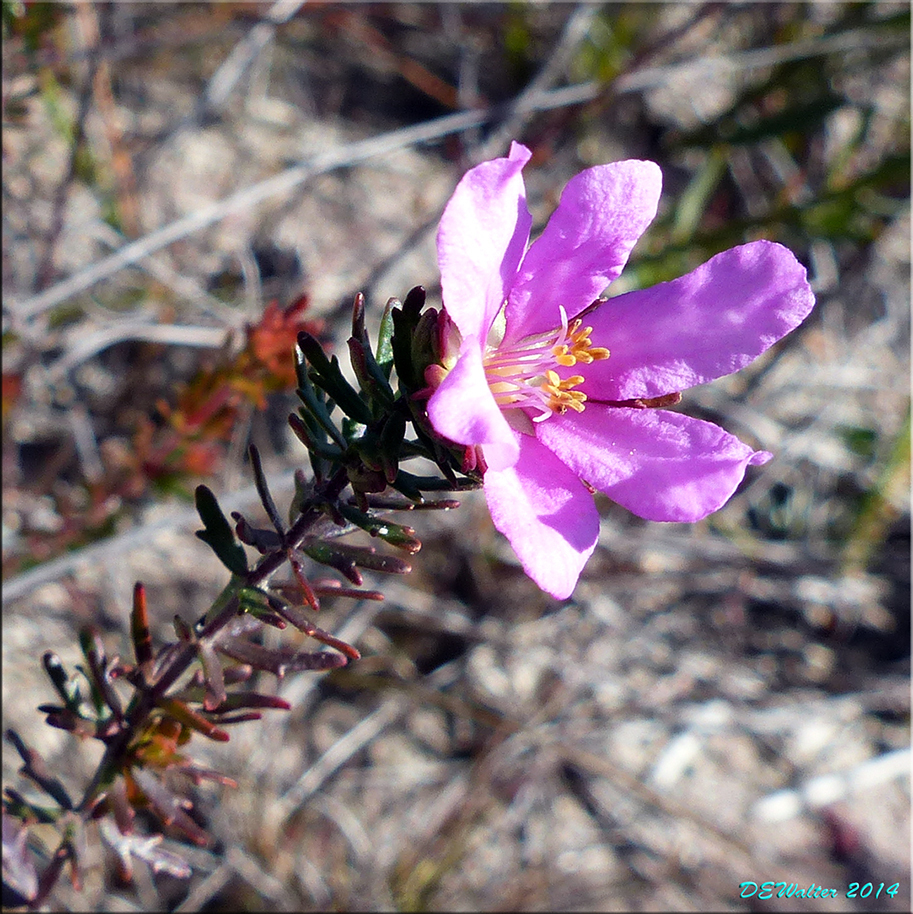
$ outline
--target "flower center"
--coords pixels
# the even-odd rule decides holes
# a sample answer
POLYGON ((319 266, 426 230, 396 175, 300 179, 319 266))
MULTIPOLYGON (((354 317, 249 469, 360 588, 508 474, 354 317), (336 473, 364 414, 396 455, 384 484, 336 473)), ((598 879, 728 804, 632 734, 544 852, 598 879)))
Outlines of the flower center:
POLYGON ((582 413, 587 398, 583 392, 574 389, 584 381, 584 377, 576 374, 562 379, 555 369, 560 366, 567 368, 609 358, 609 349, 593 346, 589 337, 593 328, 581 326, 582 322, 578 317, 569 327, 565 309, 560 307, 561 327, 542 333, 528 336, 507 347, 490 341, 483 361, 489 387, 500 409, 530 408, 539 412, 532 421, 542 421, 555 413, 563 414, 569 408, 582 413))

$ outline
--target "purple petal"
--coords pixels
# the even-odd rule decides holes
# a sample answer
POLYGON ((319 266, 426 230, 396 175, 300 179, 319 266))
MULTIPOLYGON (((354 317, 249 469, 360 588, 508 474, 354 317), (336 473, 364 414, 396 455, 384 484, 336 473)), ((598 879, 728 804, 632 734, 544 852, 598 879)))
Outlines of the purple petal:
POLYGON ((456 188, 443 213, 437 237, 437 247, 444 305, 464 337, 473 335, 485 340, 492 321, 504 303, 527 245, 531 223, 521 171, 532 154, 526 147, 513 142, 508 157, 485 162, 468 171, 456 188))
POLYGON ((720 508, 732 495, 743 478, 747 465, 761 465, 771 458, 771 454, 755 451, 714 424, 665 410, 618 408, 588 402, 583 412, 554 416, 536 425, 537 437, 565 464, 582 478, 636 515, 652 521, 694 522, 720 508))
POLYGON ((519 450, 515 435, 494 399, 487 382, 482 361, 482 347, 478 339, 470 337, 463 341, 457 362, 428 401, 428 414, 435 431, 454 442, 466 445, 482 445, 488 466, 499 470, 511 466, 516 462, 519 450))
POLYGON ((571 595, 584 565, 595 547, 599 530, 599 517, 590 493, 574 474, 532 436, 516 433, 519 446, 519 458, 513 467, 498 472, 489 468, 484 477, 484 490, 494 526, 507 537, 527 574, 543 590, 561 600, 571 595))
POLYGON ((647 161, 630 160, 588 168, 570 180, 563 191, 560 202, 542 234, 529 249, 510 295, 507 311, 507 339, 513 340, 530 334, 549 330, 560 325, 558 306, 563 305, 570 319, 594 301, 621 272, 634 245, 655 215, 661 190, 662 177, 658 165, 647 161))
POLYGON ((610 299, 585 319, 593 327, 592 344, 610 349, 610 359, 586 366, 583 390, 592 399, 615 400, 657 396, 679 391, 732 373, 744 367, 804 320, 814 305, 814 296, 806 278, 806 270, 788 249, 774 242, 758 241, 722 252, 694 271, 678 279, 610 299))

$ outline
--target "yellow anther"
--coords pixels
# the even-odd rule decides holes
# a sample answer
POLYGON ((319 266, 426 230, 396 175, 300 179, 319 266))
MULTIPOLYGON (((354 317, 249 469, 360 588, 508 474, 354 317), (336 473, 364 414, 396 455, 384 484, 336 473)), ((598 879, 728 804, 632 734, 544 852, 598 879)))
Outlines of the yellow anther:
POLYGON ((548 404, 549 408, 562 415, 569 407, 577 412, 582 412, 587 398, 584 392, 571 389, 584 382, 584 377, 579 375, 572 376, 562 380, 554 370, 548 370, 545 375, 546 380, 541 386, 544 393, 549 395, 548 404))
POLYGON ((587 327, 582 330, 579 329, 582 323, 582 319, 578 318, 574 320, 574 321, 569 330, 569 337, 576 342, 581 339, 586 338, 592 331, 592 327, 587 327))
POLYGON ((560 392, 560 395, 551 397, 549 401, 549 407, 554 411, 560 414, 564 414, 569 407, 579 413, 584 412, 584 403, 586 396, 580 392, 573 391, 571 392, 560 392))
POLYGON ((552 353, 555 357, 555 361, 560 365, 564 367, 571 367, 576 364, 577 359, 576 355, 568 351, 568 346, 563 344, 552 347, 552 353))
POLYGON ((564 367, 571 367, 579 361, 584 364, 589 364, 594 361, 604 360, 609 357, 609 350, 601 347, 593 347, 589 338, 593 327, 585 327, 581 329, 581 320, 577 319, 569 329, 566 338, 570 341, 570 345, 566 344, 557 345, 552 348, 552 353, 557 363, 564 367))

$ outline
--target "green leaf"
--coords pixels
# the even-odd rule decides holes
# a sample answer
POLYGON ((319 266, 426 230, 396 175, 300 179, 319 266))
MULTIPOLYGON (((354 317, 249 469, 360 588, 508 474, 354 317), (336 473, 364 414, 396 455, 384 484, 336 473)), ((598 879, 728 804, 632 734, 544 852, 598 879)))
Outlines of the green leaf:
POLYGON ((43 655, 42 662, 45 670, 55 689, 63 700, 67 708, 75 713, 79 713, 83 700, 78 684, 68 676, 59 656, 54 651, 48 651, 43 655))
MULTIPOLYGON (((420 493, 426 491, 442 492, 447 491, 468 491, 477 489, 481 487, 481 483, 468 478, 449 480, 431 476, 419 476, 400 470, 393 485, 394 488, 411 499, 410 492, 420 493)), ((418 499, 412 498, 420 502, 423 500, 420 494, 418 499)))
POLYGON ((428 308, 421 316, 413 331, 411 344, 412 352, 412 363, 416 373, 415 381, 418 386, 424 385, 424 378, 425 368, 439 360, 439 314, 436 308, 428 308))
POLYGON ((387 379, 391 376, 393 365, 393 351, 391 343, 393 329, 392 309, 396 306, 402 307, 402 303, 397 298, 390 298, 386 305, 379 329, 376 351, 376 361, 387 379))
POLYGON ((294 494, 291 500, 288 514, 289 524, 293 525, 305 509, 305 506, 313 493, 313 488, 306 479, 303 471, 299 468, 294 471, 294 494))
POLYGON ((328 359, 317 339, 304 331, 298 333, 298 346, 313 367, 308 373, 311 380, 333 398, 346 415, 363 424, 369 423, 374 418, 367 403, 343 376, 337 356, 328 359))
POLYGON ((376 361, 366 340, 359 340, 353 337, 346 341, 349 347, 351 364, 362 389, 368 395, 375 405, 375 413, 379 415, 383 410, 391 408, 395 398, 394 393, 386 377, 376 361))
POLYGON ((288 418, 289 425, 296 436, 309 450, 330 461, 338 461, 342 456, 343 452, 341 448, 326 441, 326 436, 317 434, 311 424, 306 421, 312 416, 302 410, 304 417, 291 413, 288 418))
POLYGON ((242 546, 235 542, 234 534, 212 491, 204 485, 199 485, 195 491, 196 508, 206 529, 196 532, 196 536, 208 544, 226 567, 234 574, 245 575, 248 571, 247 555, 242 546))
POLYGON ((312 381, 324 390, 336 403, 344 413, 355 421, 364 424, 370 423, 373 418, 370 408, 366 402, 344 377, 340 368, 338 359, 334 354, 330 363, 330 374, 326 375, 313 369, 310 373, 312 381))
POLYGON ((306 408, 307 412, 332 439, 340 448, 345 448, 347 443, 331 419, 329 409, 318 396, 309 378, 306 378, 306 383, 300 386, 296 391, 306 408))
POLYGON ((353 312, 353 334, 348 343, 351 355, 351 362, 362 389, 371 399, 378 415, 392 406, 395 397, 389 382, 389 371, 384 371, 375 358, 365 326, 365 309, 364 296, 360 293, 356 297, 353 312))
POLYGON ((263 590, 257 587, 244 587, 239 590, 237 595, 239 608, 242 614, 246 614, 262 623, 281 629, 286 628, 286 620, 277 613, 273 597, 263 590))
POLYGON ((344 554, 334 546, 322 541, 305 545, 301 550, 313 560, 319 563, 335 569, 345 576, 351 582, 357 586, 361 586, 363 578, 356 568, 356 563, 350 555, 344 554))
POLYGON ((361 547, 340 543, 335 543, 332 548, 342 555, 348 557, 359 567, 388 574, 408 574, 411 570, 411 565, 398 556, 376 552, 373 547, 361 547))
POLYGON ((269 490, 268 485, 258 450, 255 445, 251 444, 249 450, 249 454, 254 474, 256 489, 266 512, 280 537, 284 536, 284 529, 277 508, 269 490))
POLYGON ((406 428, 406 418, 401 414, 396 412, 389 415, 380 432, 379 449, 379 455, 384 473, 388 483, 392 483, 396 478, 398 471, 401 448, 404 439, 406 428))
POLYGON ((421 382, 416 379, 412 358, 412 336, 419 319, 406 313, 404 309, 395 308, 392 312, 392 319, 394 330, 391 340, 391 344, 394 363, 400 384, 400 390, 404 388, 408 394, 421 387, 421 382))
POLYGON ((379 537, 390 544, 398 547, 411 554, 416 553, 421 547, 421 543, 415 536, 415 531, 410 527, 398 524, 366 514, 354 506, 341 502, 337 507, 345 519, 364 530, 372 536, 379 537))
POLYGON ((409 393, 424 386, 424 379, 415 368, 413 361, 413 335, 420 318, 425 299, 425 290, 421 287, 415 287, 408 294, 401 308, 392 308, 391 315, 394 328, 391 343, 393 361, 401 384, 409 393))

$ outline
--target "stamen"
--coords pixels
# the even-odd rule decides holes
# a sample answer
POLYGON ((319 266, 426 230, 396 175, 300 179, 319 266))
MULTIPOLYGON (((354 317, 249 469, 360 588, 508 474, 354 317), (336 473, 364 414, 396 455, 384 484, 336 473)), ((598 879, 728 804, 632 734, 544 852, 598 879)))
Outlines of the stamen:
POLYGON ((510 346, 501 348, 490 339, 484 363, 490 389, 500 408, 530 408, 540 413, 532 419, 537 422, 547 419, 554 413, 563 414, 569 409, 582 413, 586 399, 585 393, 572 389, 583 383, 584 375, 574 375, 561 380, 555 367, 573 367, 578 363, 589 364, 609 357, 609 349, 592 346, 590 338, 592 327, 582 327, 582 321, 577 318, 569 328, 565 309, 560 307, 561 327, 551 331, 531 335, 510 346))

